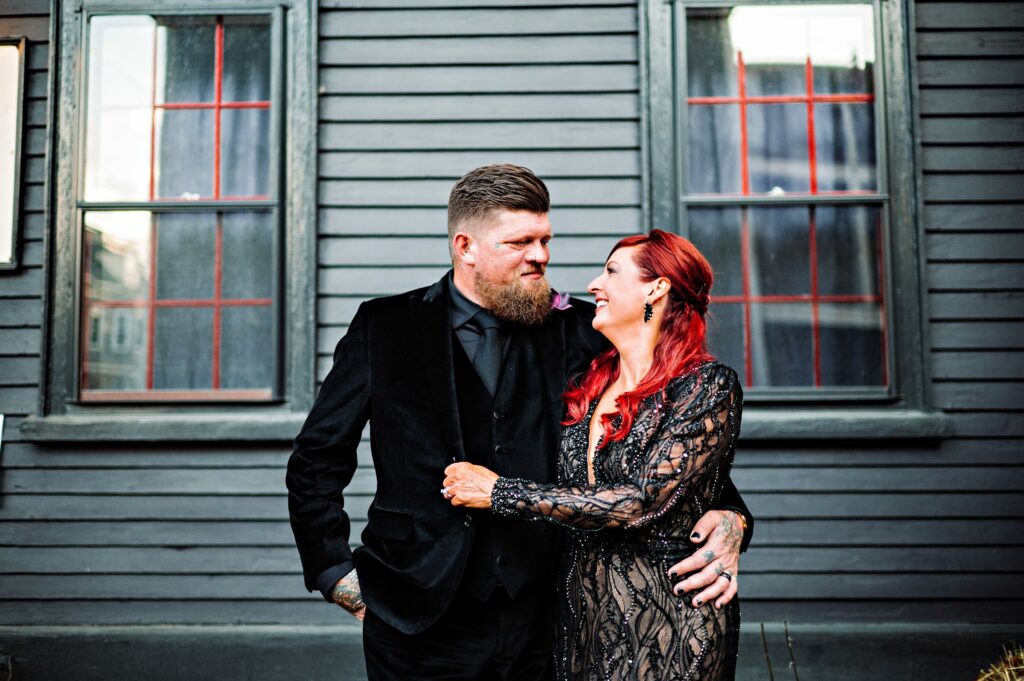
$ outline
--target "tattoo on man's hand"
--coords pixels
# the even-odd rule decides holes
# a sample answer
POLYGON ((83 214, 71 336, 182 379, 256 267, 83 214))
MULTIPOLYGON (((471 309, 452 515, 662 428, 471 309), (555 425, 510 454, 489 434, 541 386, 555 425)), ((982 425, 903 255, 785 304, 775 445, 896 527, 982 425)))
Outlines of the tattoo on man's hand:
POLYGON ((702 555, 705 559, 705 565, 710 564, 714 560, 715 556, 715 552, 709 549, 709 550, 704 551, 702 555))
POLYGON ((355 612, 363 608, 364 604, 361 597, 361 591, 358 585, 347 584, 343 582, 339 582, 333 589, 331 593, 332 601, 350 612, 355 612))
POLYGON ((724 570, 724 566, 720 563, 715 566, 715 572, 717 576, 721 576, 723 574, 724 570))
POLYGON ((740 525, 733 520, 731 513, 723 514, 722 520, 720 522, 719 527, 723 535, 723 541, 728 548, 734 551, 738 550, 742 542, 743 537, 743 533, 740 525))

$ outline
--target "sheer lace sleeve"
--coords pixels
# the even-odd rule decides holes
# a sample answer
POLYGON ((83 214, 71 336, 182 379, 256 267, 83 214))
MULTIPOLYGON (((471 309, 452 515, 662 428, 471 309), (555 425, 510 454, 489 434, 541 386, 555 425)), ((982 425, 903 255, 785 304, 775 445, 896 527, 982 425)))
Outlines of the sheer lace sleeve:
POLYGON ((642 527, 658 518, 671 508, 677 496, 696 478, 720 465, 738 434, 742 395, 737 375, 732 369, 718 363, 701 368, 694 376, 669 385, 670 402, 661 407, 665 412, 651 421, 642 464, 635 479, 620 484, 563 486, 514 478, 499 478, 492 493, 492 511, 500 516, 527 519, 543 519, 581 529, 626 528, 642 527))

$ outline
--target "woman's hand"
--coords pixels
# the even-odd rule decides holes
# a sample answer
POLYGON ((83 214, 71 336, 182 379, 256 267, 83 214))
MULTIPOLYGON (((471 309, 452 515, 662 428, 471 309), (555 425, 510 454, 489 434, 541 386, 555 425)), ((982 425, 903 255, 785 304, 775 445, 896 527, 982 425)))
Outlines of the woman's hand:
POLYGON ((495 482, 499 476, 492 471, 484 467, 466 462, 459 462, 449 465, 445 470, 445 477, 442 491, 454 506, 462 506, 471 508, 486 509, 491 508, 491 495, 495 482))

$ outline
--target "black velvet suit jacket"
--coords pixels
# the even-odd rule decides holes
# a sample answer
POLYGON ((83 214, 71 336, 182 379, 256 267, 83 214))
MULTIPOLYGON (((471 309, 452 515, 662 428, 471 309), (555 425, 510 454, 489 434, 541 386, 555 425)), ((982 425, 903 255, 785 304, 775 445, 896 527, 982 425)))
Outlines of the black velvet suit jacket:
MULTIPOLYGON (((473 514, 453 507, 439 494, 444 468, 455 460, 465 460, 455 391, 449 294, 445 278, 430 287, 363 303, 334 353, 334 364, 296 441, 287 472, 290 518, 308 590, 315 590, 326 573, 332 583, 355 565, 366 604, 383 620, 408 634, 424 630, 443 613, 460 583, 473 535, 473 514), (366 422, 370 422, 371 451, 378 483, 359 550, 350 552, 350 521, 342 496, 357 467, 356 450, 366 422)), ((591 327, 594 305, 573 298, 571 309, 553 311, 543 325, 529 333, 538 334, 542 351, 543 396, 555 434, 562 415, 561 395, 568 377, 585 369, 591 359, 607 345, 591 327)), ((557 441, 540 443, 537 470, 553 476, 557 441)), ((722 506, 746 509, 734 487, 728 483, 722 506)))

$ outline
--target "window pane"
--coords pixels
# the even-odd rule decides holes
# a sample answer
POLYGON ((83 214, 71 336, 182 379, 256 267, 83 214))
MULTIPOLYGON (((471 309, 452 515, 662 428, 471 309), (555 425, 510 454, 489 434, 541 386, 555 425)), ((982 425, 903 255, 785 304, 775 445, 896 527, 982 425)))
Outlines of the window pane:
POLYGON ((708 339, 710 351, 717 359, 730 366, 737 371, 743 384, 749 385, 747 378, 744 346, 745 340, 744 312, 746 307, 742 304, 717 302, 713 296, 709 307, 708 328, 708 339))
POLYGON ((815 132, 817 156, 817 182, 819 191, 877 191, 874 106, 870 103, 815 104, 815 132))
POLYGON ((209 307, 164 307, 156 309, 153 369, 153 390, 209 390, 212 386, 213 309, 209 307))
POLYGON ((269 163, 270 149, 269 140, 271 111, 264 109, 227 109, 222 111, 221 146, 221 185, 220 192, 222 196, 267 197, 270 193, 269 163))
POLYGON ((215 260, 215 215, 207 213, 186 213, 182 214, 157 214, 157 284, 156 291, 158 300, 191 299, 210 299, 214 297, 215 260))
POLYGON ((713 301, 724 296, 741 296, 743 292, 743 273, 741 239, 741 212, 740 208, 714 209, 689 208, 688 212, 689 238, 708 260, 714 271, 714 280, 712 291, 713 301))
POLYGON ((145 388, 146 374, 146 331, 147 309, 139 307, 114 307, 96 305, 88 308, 88 343, 86 360, 82 368, 82 382, 84 390, 141 390, 145 388))
POLYGON ((741 151, 739 116, 739 107, 733 104, 691 107, 689 113, 689 185, 691 193, 697 194, 708 193, 740 193, 742 188, 741 151))
POLYGON ((223 286, 222 296, 226 299, 249 299, 272 298, 276 267, 273 261, 273 214, 268 212, 258 213, 227 213, 223 215, 223 286))
POLYGON ((870 4, 807 5, 770 5, 688 9, 686 14, 687 88, 690 155, 688 192, 693 193, 735 193, 738 184, 742 192, 776 194, 798 192, 876 190, 873 65, 875 59, 873 13, 870 4), (723 129, 729 125, 736 126, 730 135, 723 129), (738 181, 732 170, 739 167, 738 181))
POLYGON ((858 206, 818 207, 816 213, 818 272, 818 290, 821 295, 853 295, 878 296, 881 292, 880 274, 883 266, 882 255, 881 211, 878 207, 858 206))
POLYGON ((85 138, 85 199, 93 201, 116 200, 145 200, 149 195, 153 90, 154 86, 152 56, 154 52, 156 27, 152 18, 144 16, 97 16, 90 20, 87 90, 88 95, 85 138))
POLYGON ((822 304, 819 309, 821 357, 821 381, 823 386, 868 385, 885 385, 885 349, 883 331, 883 313, 878 303, 862 304, 822 304))
POLYGON ((213 197, 214 193, 213 171, 214 167, 214 110, 159 110, 156 116, 156 130, 157 162, 155 167, 157 198, 197 199, 213 197))
POLYGON ((147 212, 90 212, 84 216, 84 229, 83 252, 85 263, 84 293, 86 301, 143 301, 148 297, 149 280, 151 229, 151 214, 147 212))
POLYGON ((268 389, 273 385, 274 356, 275 344, 272 337, 272 308, 267 306, 224 307, 222 315, 221 350, 221 387, 225 389, 268 389))
POLYGON ((780 295, 809 295, 811 291, 809 247, 809 216, 807 207, 783 208, 753 208, 745 211, 749 217, 750 269, 749 276, 751 294, 755 296, 780 295))
POLYGON ((758 387, 773 386, 814 386, 814 378, 812 320, 812 310, 809 304, 750 304, 750 326, 749 330, 753 372, 751 384, 758 387))
POLYGON ((215 96, 215 66, 216 42, 215 35, 216 17, 189 17, 158 17, 156 65, 157 84, 156 91, 156 103, 213 103, 215 96))
POLYGON ((224 17, 223 91, 222 98, 225 102, 266 101, 270 99, 270 34, 268 18, 263 17, 224 17))

